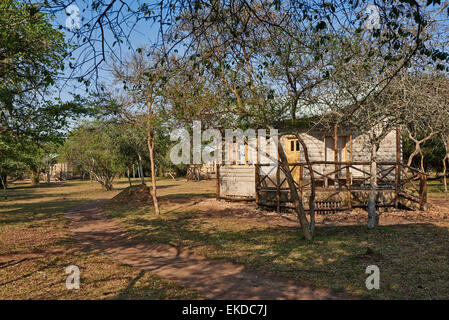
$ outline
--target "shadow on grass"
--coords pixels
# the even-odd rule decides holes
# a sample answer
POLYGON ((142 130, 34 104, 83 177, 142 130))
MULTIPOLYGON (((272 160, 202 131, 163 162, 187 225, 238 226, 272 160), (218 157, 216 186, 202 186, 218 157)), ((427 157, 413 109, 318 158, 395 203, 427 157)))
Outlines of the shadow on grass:
POLYGON ((250 222, 243 222, 232 216, 222 217, 214 223, 214 218, 209 217, 205 219, 192 211, 168 215, 161 218, 146 219, 138 216, 130 217, 126 221, 129 231, 136 237, 152 243, 164 243, 183 249, 188 249, 211 258, 225 260, 245 265, 250 269, 304 281, 317 286, 329 287, 337 291, 342 290, 367 298, 438 299, 449 299, 449 252, 447 248, 449 241, 449 233, 447 228, 429 224, 407 224, 382 226, 370 231, 364 226, 318 226, 314 242, 304 240, 298 226, 252 226, 250 222), (365 286, 365 268, 373 263, 380 268, 382 281, 381 290, 367 290, 365 286))
POLYGON ((212 198, 216 197, 214 193, 211 193, 207 192, 209 193, 194 193, 196 194, 188 193, 182 193, 170 194, 164 195, 160 197, 161 200, 166 199, 174 200, 175 199, 193 199, 202 197, 205 198, 212 198))
POLYGON ((44 224, 52 220, 57 220, 61 218, 65 210, 93 200, 92 193, 103 193, 103 191, 86 184, 86 182, 79 184, 76 182, 70 182, 70 184, 56 184, 33 186, 21 186, 10 189, 10 197, 6 200, 0 199, 0 226, 13 225, 23 223, 28 223, 37 222, 44 224), (85 185, 86 189, 79 188, 80 185, 85 185))
POLYGON ((445 192, 444 189, 444 185, 441 177, 437 179, 433 180, 428 180, 427 182, 428 190, 428 194, 433 196, 442 197, 449 197, 449 193, 445 192))
POLYGON ((88 200, 84 199, 70 200, 56 199, 58 200, 44 201, 37 203, 25 203, 9 205, 3 205, 3 209, 7 211, 0 213, 0 226, 5 225, 10 225, 24 223, 39 222, 43 224, 49 221, 58 218, 56 215, 61 216, 63 212, 67 209, 87 202, 88 200))

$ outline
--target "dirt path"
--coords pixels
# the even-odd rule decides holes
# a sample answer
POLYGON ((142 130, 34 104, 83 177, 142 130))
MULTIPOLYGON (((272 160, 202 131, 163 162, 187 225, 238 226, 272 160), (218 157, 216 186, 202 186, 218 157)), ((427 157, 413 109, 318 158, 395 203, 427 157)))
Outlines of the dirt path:
POLYGON ((279 278, 253 273, 242 266, 226 262, 210 260, 203 257, 181 252, 176 248, 160 244, 148 244, 131 238, 117 222, 107 218, 99 207, 105 201, 98 201, 73 208, 66 212, 66 216, 71 220, 70 231, 76 243, 76 248, 80 250, 104 252, 113 259, 125 264, 149 271, 170 280, 174 280, 187 287, 196 290, 205 297, 209 299, 349 299, 346 295, 333 293, 330 289, 312 287, 293 280, 279 278))

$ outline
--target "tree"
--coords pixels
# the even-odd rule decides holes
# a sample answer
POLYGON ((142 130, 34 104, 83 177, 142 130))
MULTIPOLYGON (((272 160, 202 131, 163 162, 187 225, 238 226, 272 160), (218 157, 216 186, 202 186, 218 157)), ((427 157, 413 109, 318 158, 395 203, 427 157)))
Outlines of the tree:
POLYGON ((445 149, 445 154, 442 160, 443 168, 443 178, 444 188, 445 192, 448 192, 447 183, 447 169, 446 160, 449 164, 449 135, 447 132, 443 132, 445 133, 441 134, 441 138, 443 142, 445 149))
POLYGON ((26 169, 24 164, 21 160, 20 154, 18 149, 16 146, 17 142, 11 132, 7 132, 7 133, 0 135, 0 180, 3 191, 4 198, 6 200, 8 196, 7 191, 7 181, 8 175, 11 175, 15 173, 26 169))
POLYGON ((34 93, 31 92, 23 95, 15 101, 12 116, 2 122, 5 131, 0 135, 3 145, 4 152, 2 157, 0 157, 0 166, 3 166, 4 180, 9 175, 15 173, 19 163, 21 167, 26 168, 30 171, 32 184, 38 184, 40 174, 48 172, 49 166, 54 160, 54 155, 59 145, 63 142, 65 133, 63 131, 71 120, 81 115, 90 113, 89 109, 82 106, 75 100, 70 102, 62 103, 59 101, 46 101, 42 99, 34 93), (10 166, 9 163, 14 163, 14 166, 10 166))
MULTIPOLYGON (((297 17, 299 22, 314 22, 322 26, 327 24, 336 32, 351 29, 358 26, 365 10, 370 1, 356 1, 334 0, 325 2, 301 0, 277 1, 264 1, 230 0, 215 2, 200 0, 182 0, 140 1, 129 3, 122 1, 110 0, 112 1, 96 1, 92 4, 75 2, 80 8, 81 13, 90 11, 88 18, 80 14, 80 28, 67 30, 68 36, 78 57, 72 66, 74 73, 71 77, 81 80, 98 80, 100 66, 106 62, 109 53, 121 62, 122 55, 127 49, 132 51, 136 49, 132 36, 136 33, 153 28, 159 32, 150 41, 149 46, 163 48, 166 56, 180 45, 192 46, 192 38, 190 32, 177 37, 172 33, 177 27, 181 17, 187 12, 193 15, 197 21, 196 28, 201 32, 210 27, 216 17, 218 22, 223 21, 220 15, 223 9, 230 8, 229 15, 245 10, 253 17, 257 19, 266 30, 273 29, 283 30, 286 25, 283 19, 273 22, 270 15, 265 15, 253 8, 255 4, 266 11, 283 11, 297 17), (212 13, 210 21, 203 21, 196 15, 208 7, 212 13)), ((444 23, 444 15, 448 3, 434 0, 422 2, 395 0, 391 1, 380 0, 375 2, 379 9, 379 16, 393 35, 384 44, 393 44, 397 42, 397 36, 409 30, 403 27, 402 22, 406 17, 416 17, 416 25, 425 25, 421 18, 431 10, 438 16, 440 23, 436 25, 439 47, 444 53, 444 39, 448 30, 444 23)), ((43 11, 55 14, 62 12, 75 1, 39 1, 39 7, 43 11)), ((417 44, 422 40, 421 36, 411 36, 417 44)), ((289 33, 288 36, 295 37, 295 33, 289 33)))
POLYGON ((103 188, 108 191, 112 189, 112 184, 115 177, 118 173, 123 172, 123 163, 117 141, 121 135, 121 131, 117 125, 94 121, 81 126, 71 133, 63 146, 61 151, 62 157, 74 165, 79 165, 87 172, 91 173, 96 181, 100 183, 103 188))
MULTIPOLYGON (((155 153, 156 132, 161 126, 160 110, 161 108, 161 96, 168 78, 167 70, 161 62, 160 56, 156 52, 140 49, 139 52, 132 56, 123 67, 117 65, 114 71, 114 75, 117 81, 123 82, 131 100, 129 105, 146 108, 146 119, 145 128, 147 136, 147 146, 149 153, 152 182, 151 194, 152 194, 154 208, 157 215, 160 213, 157 196, 155 153)), ((132 117, 128 111, 125 111, 128 119, 132 117)))
POLYGON ((0 134, 6 130, 5 124, 19 112, 14 103, 25 94, 31 93, 35 94, 44 90, 55 83, 55 79, 58 73, 62 69, 67 47, 64 41, 64 35, 50 25, 50 16, 40 11, 36 4, 12 0, 0 0, 0 25, 5 27, 0 28, 0 134))
POLYGON ((414 150, 408 157, 407 165, 410 166, 415 156, 420 155, 420 169, 424 172, 424 154, 421 146, 445 130, 448 125, 449 119, 449 112, 447 106, 449 102, 449 82, 446 76, 439 74, 435 69, 430 72, 414 74, 408 73, 400 77, 395 81, 395 85, 398 91, 399 98, 402 104, 402 110, 401 114, 404 121, 404 126, 409 138, 414 144, 414 150))
MULTIPOLYGON (((129 168, 137 162, 139 175, 141 179, 141 184, 145 184, 145 180, 143 170, 143 163, 144 155, 146 155, 146 132, 142 128, 142 126, 137 125, 134 123, 123 122, 117 124, 122 134, 118 138, 116 142, 119 148, 119 155, 123 158, 123 162, 126 166, 128 171, 128 178, 129 176, 129 168)), ((129 180, 130 184, 131 186, 131 180, 129 180)))

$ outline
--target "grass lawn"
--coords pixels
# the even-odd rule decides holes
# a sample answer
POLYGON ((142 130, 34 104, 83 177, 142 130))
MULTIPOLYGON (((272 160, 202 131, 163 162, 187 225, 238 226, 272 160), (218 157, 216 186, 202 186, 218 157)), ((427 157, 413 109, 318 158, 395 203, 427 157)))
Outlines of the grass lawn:
POLYGON ((362 298, 375 299, 449 299, 449 226, 448 221, 440 223, 394 223, 369 230, 363 225, 336 225, 318 226, 316 239, 312 242, 304 240, 296 223, 276 216, 245 215, 244 210, 223 209, 223 201, 216 208, 196 206, 195 199, 214 194, 214 181, 185 182, 165 180, 160 185, 170 186, 159 189, 162 213, 159 217, 153 216, 151 208, 131 203, 120 205, 107 205, 103 208, 109 216, 120 221, 133 235, 149 242, 165 243, 215 259, 220 259, 242 264, 254 270, 300 280, 316 286, 331 288, 338 291, 342 290, 362 298), (366 266, 376 264, 380 270, 380 290, 367 290, 365 286, 366 266))
MULTIPOLYGON (((15 185, 9 192, 9 200, 0 199, 0 299, 191 299, 200 298, 197 294, 180 286, 155 275, 113 261, 100 253, 73 252, 67 228, 68 221, 62 214, 68 208, 94 200, 111 198, 118 191, 106 192, 102 191, 99 184, 79 181, 70 181, 64 184, 53 183, 49 185, 44 184, 34 187, 27 185, 15 185), (81 285, 79 290, 67 290, 65 284, 66 277, 65 268, 70 265, 77 265, 80 270, 81 285)), ((127 186, 126 180, 116 182, 115 189, 119 190, 127 186)))
POLYGON ((442 179, 433 179, 431 180, 427 180, 428 190, 428 194, 429 196, 442 197, 448 197, 449 195, 449 194, 444 192, 444 186, 442 182, 442 179))

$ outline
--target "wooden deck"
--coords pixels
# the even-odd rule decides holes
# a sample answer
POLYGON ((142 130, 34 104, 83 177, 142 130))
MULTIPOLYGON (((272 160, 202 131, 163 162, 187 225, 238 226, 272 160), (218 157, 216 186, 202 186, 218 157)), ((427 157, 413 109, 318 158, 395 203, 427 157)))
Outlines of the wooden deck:
MULTIPOLYGON (((347 210, 354 208, 366 208, 368 204, 367 197, 371 189, 371 173, 363 167, 370 166, 371 162, 347 162, 325 161, 315 161, 310 163, 312 168, 316 193, 315 208, 317 212, 331 212, 347 210), (323 168, 334 168, 330 170, 323 170, 323 168)), ((389 207, 425 210, 427 202, 427 177, 425 173, 399 162, 377 162, 377 190, 378 196, 377 207, 389 207)), ((282 208, 292 207, 287 180, 280 167, 272 166, 262 174, 262 168, 269 165, 255 164, 255 171, 256 200, 259 205, 276 208, 279 212, 282 208)), ((308 208, 308 196, 312 189, 312 181, 309 166, 305 163, 289 163, 292 176, 296 177, 295 182, 298 193, 306 208, 308 208)))

